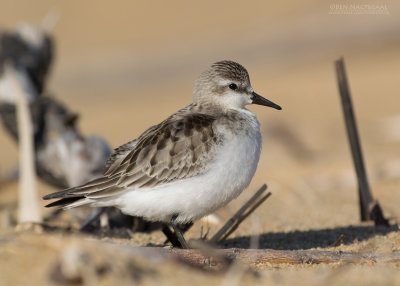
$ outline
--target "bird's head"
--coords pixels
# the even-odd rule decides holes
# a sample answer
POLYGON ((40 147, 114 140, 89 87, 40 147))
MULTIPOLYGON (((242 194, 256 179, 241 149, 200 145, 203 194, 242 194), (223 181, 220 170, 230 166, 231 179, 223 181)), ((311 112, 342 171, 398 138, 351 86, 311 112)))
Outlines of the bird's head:
POLYGON ((246 105, 253 104, 268 106, 276 109, 281 110, 280 106, 255 93, 251 85, 247 70, 241 65, 232 61, 221 61, 213 64, 198 77, 195 82, 193 101, 194 103, 215 105, 223 109, 237 109, 244 108, 246 105))

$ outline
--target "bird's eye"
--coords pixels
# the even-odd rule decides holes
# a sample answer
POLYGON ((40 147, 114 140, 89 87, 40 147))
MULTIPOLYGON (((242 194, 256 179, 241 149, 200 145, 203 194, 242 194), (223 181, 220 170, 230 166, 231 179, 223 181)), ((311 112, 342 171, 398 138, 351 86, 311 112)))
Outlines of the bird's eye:
POLYGON ((236 84, 232 83, 229 85, 229 87, 230 89, 235 90, 238 88, 236 84))

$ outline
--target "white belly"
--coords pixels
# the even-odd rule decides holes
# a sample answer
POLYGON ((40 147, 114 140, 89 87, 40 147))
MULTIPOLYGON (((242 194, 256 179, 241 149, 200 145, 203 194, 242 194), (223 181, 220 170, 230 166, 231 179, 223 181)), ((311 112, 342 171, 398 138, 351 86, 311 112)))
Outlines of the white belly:
POLYGON ((113 202, 126 214, 145 217, 150 220, 163 221, 169 221, 173 216, 177 216, 176 218, 177 222, 183 223, 200 218, 208 214, 225 205, 238 196, 249 184, 255 172, 259 159, 261 147, 261 136, 258 123, 255 119, 255 126, 249 131, 238 135, 228 134, 225 139, 224 144, 217 150, 217 154, 211 165, 207 172, 202 175, 150 189, 136 190, 127 191, 120 197, 113 202))

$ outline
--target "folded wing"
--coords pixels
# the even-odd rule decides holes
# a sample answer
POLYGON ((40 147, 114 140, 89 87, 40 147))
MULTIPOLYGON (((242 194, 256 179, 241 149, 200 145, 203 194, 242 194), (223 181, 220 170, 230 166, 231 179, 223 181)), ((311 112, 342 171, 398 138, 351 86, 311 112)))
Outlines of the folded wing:
POLYGON ((128 189, 149 188, 198 175, 206 171, 206 166, 213 157, 213 148, 219 143, 213 128, 214 117, 210 115, 187 113, 183 115, 177 114, 148 129, 138 138, 118 148, 108 161, 109 167, 103 176, 78 187, 47 195, 44 199, 64 198, 49 205, 67 206, 77 201, 85 198, 93 200, 99 200, 121 194, 128 189))

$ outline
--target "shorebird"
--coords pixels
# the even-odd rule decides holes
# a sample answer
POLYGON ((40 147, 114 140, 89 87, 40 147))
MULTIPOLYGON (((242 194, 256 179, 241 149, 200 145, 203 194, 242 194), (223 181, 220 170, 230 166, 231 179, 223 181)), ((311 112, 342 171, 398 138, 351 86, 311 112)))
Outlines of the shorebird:
POLYGON ((64 116, 66 114, 65 108, 56 101, 52 102, 51 98, 42 98, 42 95, 51 65, 53 57, 53 42, 51 36, 42 29, 28 24, 21 24, 13 31, 2 31, 0 34, 0 117, 4 127, 15 140, 18 140, 18 132, 16 118, 16 99, 14 87, 12 83, 15 79, 29 105, 31 113, 35 149, 43 143, 45 134, 44 129, 45 122, 44 118, 49 102, 53 106, 58 106, 64 116))
POLYGON ((82 135, 75 129, 71 129, 58 133, 52 134, 53 138, 48 138, 43 144, 39 145, 36 151, 36 160, 37 172, 40 177, 50 183, 54 186, 62 188, 66 188, 80 184, 99 177, 104 173, 104 166, 107 159, 111 154, 111 149, 105 140, 98 136, 86 136, 82 135))
MULTIPOLYGON (((0 31, 0 117, 5 129, 17 143, 18 137, 15 91, 12 84, 12 77, 16 79, 29 105, 33 130, 36 172, 39 178, 51 186, 63 189, 83 183, 101 176, 104 172, 104 165, 111 153, 111 149, 103 138, 96 136, 84 136, 79 131, 76 124, 78 116, 55 98, 46 94, 46 83, 53 60, 54 46, 52 36, 41 27, 28 24, 19 24, 14 31, 0 31), (9 70, 5 69, 8 64, 9 70)), ((17 167, 4 178, 0 178, 0 182, 14 180, 19 176, 17 167)), ((80 221, 87 220, 87 212, 81 210, 73 212, 73 216, 80 221)), ((114 210, 106 210, 107 214, 112 214, 117 222, 122 218, 126 220, 124 216, 120 215, 114 210)))
POLYGON ((6 31, 0 34, 0 115, 4 127, 14 139, 18 141, 18 132, 16 120, 15 94, 10 77, 15 77, 29 105, 34 133, 35 162, 38 175, 43 180, 53 186, 61 188, 66 188, 83 183, 102 175, 105 163, 112 151, 104 139, 96 136, 82 136, 76 126, 77 114, 72 112, 63 104, 53 97, 44 95, 45 85, 53 58, 53 38, 41 28, 27 24, 21 24, 13 31, 6 31), (11 71, 6 72, 5 65, 11 66, 11 71))
POLYGON ((41 28, 27 24, 21 24, 13 31, 6 31, 0 34, 0 115, 4 127, 14 139, 18 141, 18 133, 16 121, 15 95, 9 77, 14 76, 26 97, 30 108, 34 135, 36 167, 39 177, 51 185, 61 188, 67 188, 102 175, 104 164, 111 152, 106 142, 98 137, 83 137, 76 128, 77 115, 53 97, 44 95, 45 85, 53 58, 53 38, 41 28), (11 65, 13 76, 5 72, 5 64, 11 65))
MULTIPOLYGON (((14 31, 0 31, 0 117, 5 129, 17 143, 18 137, 15 91, 12 82, 15 79, 28 102, 33 130, 36 172, 39 178, 51 186, 63 189, 83 183, 102 175, 104 171, 104 165, 111 153, 111 149, 105 140, 97 136, 84 136, 79 131, 76 123, 78 116, 55 98, 46 94, 46 83, 53 60, 54 48, 52 36, 40 27, 24 23, 18 25, 14 31)), ((4 178, 1 178, 0 182, 14 180, 19 176, 17 167, 4 178)), ((80 213, 88 212, 74 212, 74 217, 80 213)), ((79 221, 83 221, 83 216, 79 215, 79 221)))
POLYGON ((194 87, 193 102, 170 116, 159 124, 149 128, 136 139, 117 148, 107 163, 107 169, 102 177, 82 185, 44 196, 44 200, 59 199, 46 207, 57 206, 68 209, 80 206, 90 206, 94 207, 115 206, 128 215, 143 217, 148 220, 165 222, 171 225, 182 247, 189 248, 178 225, 190 223, 222 207, 238 196, 249 184, 256 170, 261 150, 261 135, 258 121, 255 115, 244 106, 251 104, 265 105, 280 110, 280 106, 255 93, 251 85, 247 70, 241 65, 232 61, 221 61, 213 64, 196 79, 194 87))

